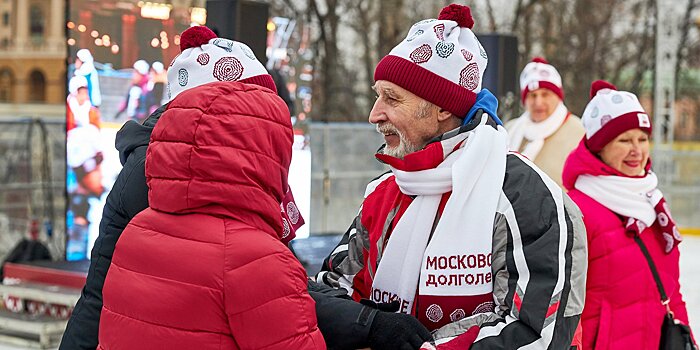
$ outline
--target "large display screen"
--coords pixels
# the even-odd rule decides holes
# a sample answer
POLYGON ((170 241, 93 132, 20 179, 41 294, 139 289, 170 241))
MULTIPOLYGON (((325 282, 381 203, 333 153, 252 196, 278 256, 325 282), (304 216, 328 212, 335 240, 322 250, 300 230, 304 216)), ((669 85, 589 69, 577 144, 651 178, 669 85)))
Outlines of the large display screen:
MULTIPOLYGON (((68 193, 66 255, 67 260, 89 259, 93 244, 99 233, 99 226, 105 201, 122 167, 119 152, 115 147, 115 136, 124 123, 130 120, 141 122, 166 101, 165 91, 168 65, 179 52, 179 34, 192 25, 216 25, 206 22, 206 0, 179 1, 95 0, 71 0, 69 4, 69 13, 67 25, 67 41, 69 56, 66 134, 67 189, 68 193)), ((268 55, 274 58, 267 64, 276 79, 281 79, 280 88, 287 87, 291 96, 287 96, 288 105, 294 110, 292 99, 298 97, 300 109, 298 114, 293 112, 292 121, 303 124, 304 117, 310 110, 310 93, 303 93, 310 78, 298 80, 289 64, 289 59, 279 37, 292 32, 293 26, 275 27, 275 22, 261 29, 261 36, 268 39, 268 55)), ((307 224, 295 233, 299 239, 309 236, 311 153, 308 147, 308 136, 297 126, 289 180, 298 207, 307 224)))

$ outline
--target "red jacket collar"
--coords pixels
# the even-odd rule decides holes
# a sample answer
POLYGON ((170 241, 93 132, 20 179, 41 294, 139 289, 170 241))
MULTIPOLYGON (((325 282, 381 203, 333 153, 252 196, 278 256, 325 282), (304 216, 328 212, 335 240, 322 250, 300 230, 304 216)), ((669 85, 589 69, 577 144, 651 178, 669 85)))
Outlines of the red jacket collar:
POLYGON ((382 153, 378 153, 374 156, 379 160, 389 165, 394 168, 405 171, 417 171, 435 168, 444 160, 442 144, 440 142, 436 142, 430 144, 421 150, 407 155, 402 159, 391 156, 382 153))

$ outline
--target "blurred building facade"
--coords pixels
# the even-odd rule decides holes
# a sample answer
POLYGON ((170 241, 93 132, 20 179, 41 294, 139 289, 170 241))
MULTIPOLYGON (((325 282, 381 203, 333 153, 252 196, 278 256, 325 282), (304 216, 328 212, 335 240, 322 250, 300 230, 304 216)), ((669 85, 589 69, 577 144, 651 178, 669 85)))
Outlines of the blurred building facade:
POLYGON ((66 49, 64 28, 66 0, 5 0, 0 2, 0 106, 0 110, 15 110, 28 114, 38 114, 46 110, 46 104, 63 104, 65 97, 65 84, 66 78, 65 65, 66 49), (12 108, 6 104, 22 104, 12 108))

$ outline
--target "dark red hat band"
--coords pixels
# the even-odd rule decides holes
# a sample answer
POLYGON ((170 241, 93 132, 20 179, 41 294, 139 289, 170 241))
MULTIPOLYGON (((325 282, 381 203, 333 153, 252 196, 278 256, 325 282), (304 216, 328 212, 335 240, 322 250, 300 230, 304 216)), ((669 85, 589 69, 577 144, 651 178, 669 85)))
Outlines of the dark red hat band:
POLYGON ((394 83, 424 99, 452 113, 458 117, 464 118, 476 101, 476 94, 466 88, 436 74, 412 62, 397 56, 386 55, 378 64, 375 70, 374 81, 384 80, 394 83))
MULTIPOLYGON (((549 81, 539 81, 538 84, 538 89, 544 88, 549 90, 553 92, 557 95, 558 95, 563 102, 564 98, 564 92, 562 88, 549 81)), ((530 91, 529 86, 522 90, 521 95, 521 100, 524 105, 525 101, 527 94, 532 91, 530 91)))
POLYGON ((589 150, 594 153, 598 153, 611 141, 621 134, 632 129, 638 128, 650 134, 652 131, 651 122, 647 125, 641 125, 639 115, 642 114, 646 115, 646 113, 642 111, 636 111, 621 115, 612 119, 603 125, 600 130, 599 130, 593 134, 590 139, 586 139, 586 145, 589 150))

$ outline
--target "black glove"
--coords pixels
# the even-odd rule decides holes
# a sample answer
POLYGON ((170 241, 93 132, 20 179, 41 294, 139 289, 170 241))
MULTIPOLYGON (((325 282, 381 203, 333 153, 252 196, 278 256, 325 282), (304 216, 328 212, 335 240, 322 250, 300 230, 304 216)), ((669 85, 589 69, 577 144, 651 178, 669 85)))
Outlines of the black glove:
POLYGON ((369 342, 371 350, 418 350, 426 342, 434 343, 431 333, 414 317, 410 315, 385 311, 384 310, 398 309, 398 302, 377 304, 378 309, 371 326, 369 336, 369 342))

